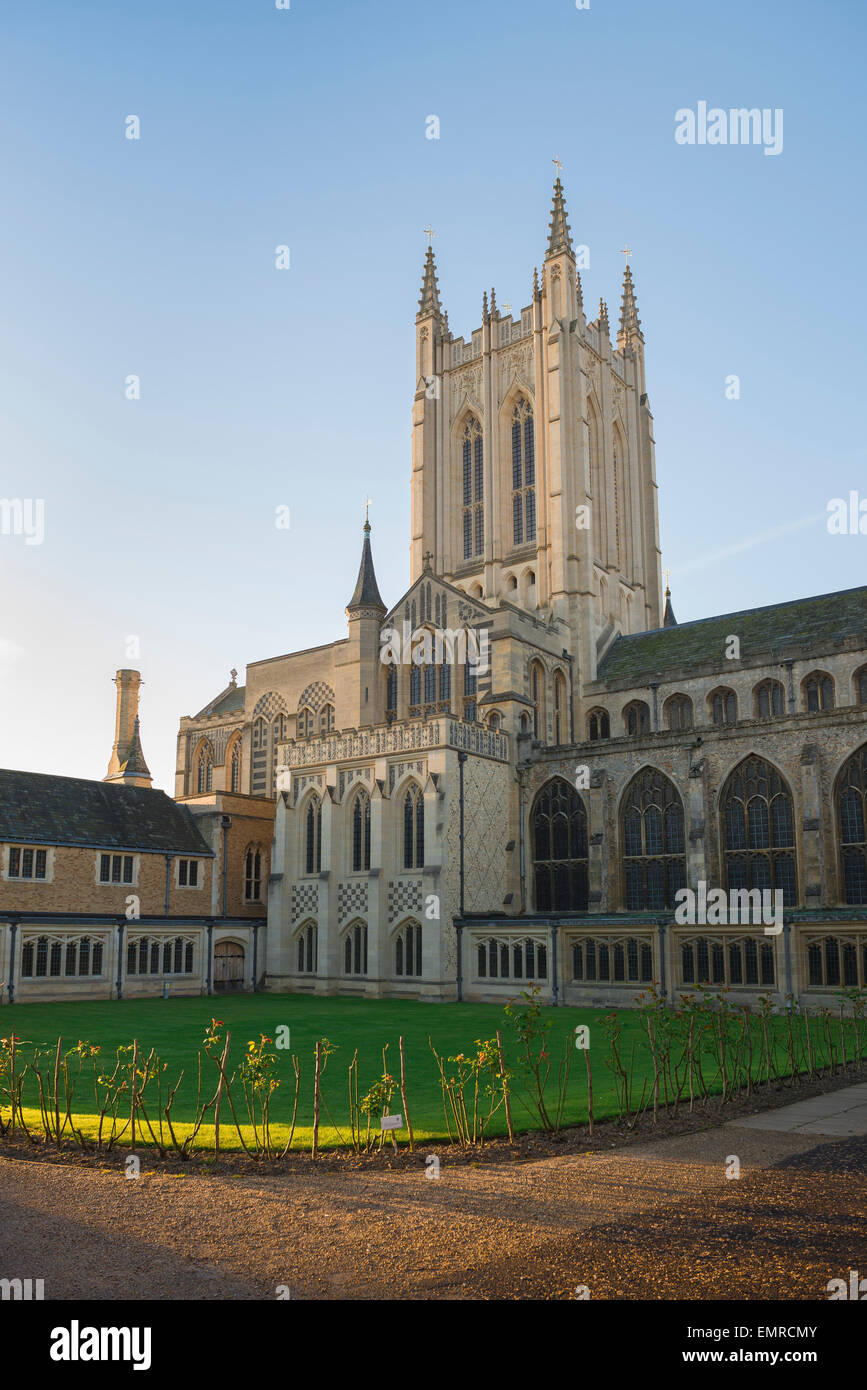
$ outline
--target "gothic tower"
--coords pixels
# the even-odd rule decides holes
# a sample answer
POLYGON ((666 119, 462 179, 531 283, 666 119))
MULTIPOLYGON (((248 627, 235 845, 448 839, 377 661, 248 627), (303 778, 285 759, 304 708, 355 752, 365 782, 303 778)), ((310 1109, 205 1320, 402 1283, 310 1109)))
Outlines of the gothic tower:
POLYGON ((579 268, 559 176, 555 183, 547 249, 540 278, 534 271, 531 301, 515 317, 498 309, 494 290, 483 296, 482 322, 467 341, 452 334, 440 302, 434 253, 428 247, 417 319, 417 383, 413 410, 411 579, 418 580, 428 551, 436 574, 489 603, 510 603, 565 624, 581 682, 594 679, 599 657, 616 634, 657 628, 661 621, 661 585, 652 416, 646 394, 643 339, 628 259, 623 285, 619 332, 613 344, 605 303, 594 321, 586 321, 579 268))

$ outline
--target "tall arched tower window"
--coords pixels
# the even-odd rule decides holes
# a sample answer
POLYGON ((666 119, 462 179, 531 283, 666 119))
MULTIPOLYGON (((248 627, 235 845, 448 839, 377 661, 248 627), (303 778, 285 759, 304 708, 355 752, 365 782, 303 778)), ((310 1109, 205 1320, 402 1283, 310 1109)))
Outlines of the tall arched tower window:
POLYGON ((553 706, 554 728, 554 745, 559 745, 564 742, 567 729, 566 708, 566 688, 565 679, 561 671, 556 671, 553 678, 553 706))
POLYGON ((782 890, 786 907, 797 903, 797 883, 793 801, 790 789, 780 774, 762 758, 751 756, 743 761, 728 778, 721 797, 721 821, 724 828, 724 854, 728 889, 782 890))
POLYGON ((527 400, 523 398, 516 404, 513 414, 511 435, 512 457, 512 499, 513 543, 517 545, 536 540, 535 454, 534 425, 532 410, 527 400))
POLYGON ((483 504, 484 496, 483 437, 481 427, 477 419, 470 417, 465 426, 462 444, 462 516, 463 556, 465 560, 482 555, 484 551, 484 523, 483 504))

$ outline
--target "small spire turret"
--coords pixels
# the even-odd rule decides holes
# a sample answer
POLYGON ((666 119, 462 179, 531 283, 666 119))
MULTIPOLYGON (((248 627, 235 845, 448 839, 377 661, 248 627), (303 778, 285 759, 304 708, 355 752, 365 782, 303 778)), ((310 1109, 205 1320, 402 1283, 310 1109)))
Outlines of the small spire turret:
POLYGON ((570 255, 574 254, 572 244, 570 227, 568 221, 562 184, 558 173, 554 187, 547 258, 566 251, 570 255))

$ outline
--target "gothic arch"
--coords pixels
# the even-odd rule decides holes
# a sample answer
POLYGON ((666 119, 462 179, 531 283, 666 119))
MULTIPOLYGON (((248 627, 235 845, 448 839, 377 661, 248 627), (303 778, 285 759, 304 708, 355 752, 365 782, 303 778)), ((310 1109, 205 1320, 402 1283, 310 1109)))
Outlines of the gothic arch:
POLYGON ((592 539, 593 559, 603 567, 607 562, 607 540, 605 528, 608 511, 604 462, 602 416, 591 389, 587 398, 588 430, 588 441, 590 461, 591 521, 590 535, 592 539))
POLYGON ((622 877, 622 901, 627 911, 674 908, 676 892, 686 885, 685 811, 681 793, 672 779, 655 767, 646 765, 630 781, 622 793, 618 814, 620 834, 622 877))
POLYGON ((399 923, 392 933, 390 942, 391 964, 394 975, 400 978, 421 978, 423 971, 422 942, 423 934, 422 924, 416 917, 408 917, 399 923))
POLYGON ((347 801, 345 814, 348 831, 348 850, 349 870, 354 873, 369 872, 371 860, 371 826, 370 797, 365 787, 357 783, 347 801))
POLYGON ((612 432, 613 444, 612 469, 613 499, 616 534, 616 552, 617 564, 621 574, 628 579, 633 579, 633 547, 630 482, 628 464, 628 453, 625 436, 619 420, 615 419, 612 432))
POLYGON ((839 900, 849 905, 862 905, 867 903, 867 743, 846 756, 834 780, 834 822, 837 845, 837 861, 840 887, 839 900))
POLYGON ((538 474, 537 418, 533 393, 517 379, 511 384, 500 407, 499 420, 501 497, 501 533, 504 539, 503 549, 506 553, 513 548, 536 543, 538 532, 540 486, 538 474), (520 415, 517 453, 513 433, 516 409, 520 415), (527 415, 530 421, 529 436, 525 433, 527 415))
POLYGON ((209 738, 203 736, 197 743, 193 757, 192 767, 193 781, 193 789, 196 794, 204 793, 212 790, 213 786, 214 748, 209 738))
POLYGON ((729 890, 736 889, 783 890, 785 907, 798 903, 798 865, 795 798, 789 780, 776 765, 762 755, 750 753, 729 772, 721 788, 718 805, 718 818, 725 886, 729 890))
POLYGON ((241 731, 237 731, 229 737, 226 748, 225 761, 225 786, 228 791, 241 793, 243 783, 243 760, 242 737, 241 731))
POLYGON ((293 936, 293 942, 295 957, 296 973, 303 974, 316 974, 318 965, 318 923, 313 919, 308 919, 300 924, 293 936))
POLYGON ((553 777, 541 787, 531 808, 529 829, 532 858, 535 909, 540 912, 555 911, 587 911, 589 896, 587 819, 586 806, 573 785, 560 777, 553 777))
POLYGON ((316 789, 310 789, 300 803, 297 819, 299 840, 298 855, 299 875, 311 876, 321 872, 322 856, 322 800, 316 789))

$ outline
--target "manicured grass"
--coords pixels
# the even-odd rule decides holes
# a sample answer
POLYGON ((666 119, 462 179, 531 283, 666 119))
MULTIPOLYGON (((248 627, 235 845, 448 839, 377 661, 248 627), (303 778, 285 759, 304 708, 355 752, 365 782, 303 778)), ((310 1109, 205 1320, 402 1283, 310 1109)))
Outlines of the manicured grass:
MULTIPOLYGON (((418 1140, 446 1138, 440 1081, 428 1037, 443 1058, 472 1051, 476 1038, 491 1038, 500 1027, 508 1065, 518 1056, 512 1032, 502 1006, 482 1004, 438 1004, 278 994, 239 994, 209 998, 12 1005, 0 1010, 0 1035, 17 1034, 24 1054, 27 1042, 53 1048, 61 1035, 64 1052, 81 1039, 100 1046, 104 1069, 112 1071, 115 1049, 136 1039, 146 1053, 153 1047, 168 1067, 165 1077, 172 1086, 183 1069, 184 1076, 172 1113, 172 1120, 191 1121, 196 1109, 197 1059, 207 1023, 216 1016, 232 1034, 230 1063, 237 1063, 248 1042, 263 1033, 273 1039, 280 1024, 291 1029, 291 1050, 277 1050, 277 1075, 281 1082, 272 1104, 273 1121, 289 1120, 295 1096, 291 1052, 299 1056, 303 1072, 295 1143, 310 1143, 313 1114, 313 1065, 316 1040, 326 1037, 338 1047, 327 1063, 322 1083, 321 1142, 326 1146, 348 1140, 348 1066, 357 1047, 359 1060, 359 1092, 362 1096, 382 1072, 382 1047, 388 1042, 387 1066, 392 1075, 399 1076, 398 1037, 404 1035, 409 1109, 418 1140)), ((600 1063, 605 1050, 601 1031, 593 1027, 603 1011, 583 1009, 544 1009, 545 1016, 553 1019, 552 1040, 558 1061, 578 1023, 591 1024, 591 1041, 598 1032, 599 1077, 594 1076, 594 1103, 597 1116, 616 1112, 611 1074, 600 1063)), ((586 1074, 583 1056, 574 1050, 568 1117, 573 1124, 586 1121, 586 1074)), ((522 1102, 525 1092, 515 1077, 513 1115, 516 1129, 530 1129, 533 1120, 522 1102)), ((92 1082, 81 1077, 73 1108, 77 1114, 95 1111, 92 1082)), ((210 1100, 218 1077, 215 1065, 203 1059, 203 1089, 210 1100)), ((491 1127, 491 1134, 505 1133, 505 1119, 499 1113, 491 1127)), ((630 1036, 638 1038, 637 1017, 624 1016, 630 1036)), ((224 1129, 225 1144, 237 1144, 237 1138, 230 1127, 224 1129)), ((206 1143, 212 1142, 212 1129, 204 1125, 200 1135, 206 1143)), ((237 1107, 244 1111, 240 1086, 235 1087, 237 1107)), ((155 1122, 159 1107, 152 1102, 148 1111, 155 1122)), ((391 1109, 403 1110, 398 1092, 391 1109)), ((224 1124, 231 1119, 224 1106, 224 1124)), ((84 1123, 85 1134, 96 1130, 84 1123)), ((35 1090, 24 1099, 36 1100, 35 1090)), ((274 1128, 278 1141, 283 1128, 274 1128)))
MULTIPOLYGON (((173 1123, 193 1120, 196 1108, 198 1058, 206 1025, 216 1016, 231 1033, 230 1074, 249 1042, 263 1033, 274 1040, 281 1024, 291 1029, 291 1050, 276 1050, 279 1087, 272 1102, 275 1142, 285 1144, 294 1095, 291 1052, 301 1059, 302 1077, 295 1147, 309 1146, 312 1130, 314 1049, 317 1040, 326 1037, 338 1047, 327 1063, 323 1079, 320 1141, 324 1147, 348 1141, 347 1068, 358 1048, 360 1096, 382 1073, 382 1047, 388 1042, 387 1070, 399 1076, 398 1038, 403 1035, 406 1058, 408 1102, 416 1137, 422 1144, 447 1137, 439 1078, 428 1037, 443 1058, 473 1051, 474 1040, 491 1038, 501 1028, 508 1067, 516 1068, 520 1054, 513 1027, 500 1004, 420 1004, 412 1002, 275 994, 219 996, 221 997, 16 1005, 0 1009, 0 1037, 15 1033, 26 1056, 29 1043, 53 1048, 61 1035, 65 1052, 81 1039, 100 1046, 100 1069, 112 1072, 116 1048, 136 1040, 145 1056, 153 1047, 166 1066, 162 1094, 184 1073, 172 1114, 173 1123)), ((596 1120, 619 1114, 608 1042, 602 1022, 604 1010, 562 1008, 542 1010, 551 1023, 552 1088, 556 1090, 557 1069, 578 1024, 589 1025, 596 1120)), ((633 1067, 633 1106, 650 1093, 652 1065, 638 1011, 624 1010, 619 1015, 622 1032, 618 1049, 627 1069, 633 1067)), ((587 1123, 587 1085, 584 1055, 569 1045, 572 1067, 564 1116, 568 1124, 587 1123)), ((88 1136, 96 1133, 94 1088, 87 1067, 76 1087, 73 1107, 77 1124, 88 1136)), ((511 1079, 515 1129, 532 1129, 534 1121, 519 1071, 511 1079)), ((203 1100, 212 1097, 218 1076, 214 1063, 202 1057, 203 1100)), ((223 1106, 223 1147, 239 1146, 228 1109, 223 1106)), ((150 1120, 156 1125, 161 1110, 154 1089, 146 1099, 150 1120)), ((202 1126, 196 1148, 213 1144, 213 1128, 202 1126)), ((240 1084, 232 1088, 239 1119, 246 1114, 240 1084)), ((703 1072, 712 1090, 717 1065, 708 1057, 703 1072)), ((506 1133, 502 1109, 492 1123, 489 1134, 506 1133)), ((776 1064, 784 1071, 786 1059, 781 1033, 776 1048, 776 1064)), ((32 1076, 24 1100, 32 1106, 39 1098, 32 1076)), ((402 1112, 401 1096, 396 1092, 390 1109, 402 1112)), ((31 1111, 35 1130, 40 1130, 38 1111, 31 1111)), ((179 1135, 188 1132, 184 1123, 174 1125, 179 1135)))

